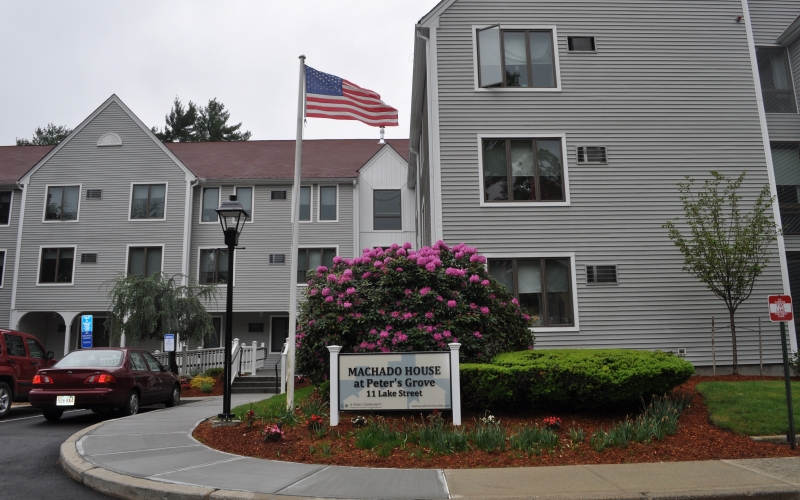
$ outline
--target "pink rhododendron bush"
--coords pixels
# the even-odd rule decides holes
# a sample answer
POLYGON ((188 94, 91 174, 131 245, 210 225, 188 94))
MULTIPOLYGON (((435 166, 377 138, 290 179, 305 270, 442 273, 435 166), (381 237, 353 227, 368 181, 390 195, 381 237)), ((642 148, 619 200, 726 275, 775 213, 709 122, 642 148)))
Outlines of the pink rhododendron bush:
POLYGON ((408 242, 401 247, 395 244, 389 249, 365 249, 362 256, 352 259, 335 258, 332 270, 322 266, 310 272, 306 298, 300 307, 297 326, 297 370, 318 384, 328 377, 329 363, 328 345, 341 345, 343 352, 388 352, 449 350, 447 343, 460 342, 462 362, 487 362, 498 353, 528 349, 533 343, 533 334, 529 331, 530 317, 522 312, 517 302, 500 283, 490 277, 485 267, 486 258, 478 254, 476 249, 460 244, 451 248, 440 241, 435 245, 415 251, 408 242))

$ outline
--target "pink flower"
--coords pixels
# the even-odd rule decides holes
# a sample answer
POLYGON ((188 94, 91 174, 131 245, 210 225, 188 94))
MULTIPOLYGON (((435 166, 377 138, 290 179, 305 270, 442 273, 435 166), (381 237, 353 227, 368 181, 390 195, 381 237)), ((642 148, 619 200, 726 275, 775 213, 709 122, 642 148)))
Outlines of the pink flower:
POLYGON ((494 294, 490 294, 489 297, 490 299, 494 300, 496 297, 496 295, 494 294))
POLYGON ((470 303, 469 307, 473 310, 477 309, 477 305, 474 303, 470 303))
POLYGON ((529 315, 525 314, 522 314, 523 319, 527 321, 529 321, 531 319, 529 315))
POLYGON ((487 278, 486 280, 482 280, 481 283, 482 286, 489 286, 490 284, 490 282, 487 278))
POLYGON ((357 319, 361 318, 362 316, 363 318, 363 314, 361 313, 355 313, 354 317, 357 319))
POLYGON ((390 331, 394 328, 390 325, 387 325, 385 328, 385 330, 390 331))
POLYGON ((328 282, 335 282, 337 279, 336 275, 331 273, 332 274, 328 274, 327 278, 326 278, 328 282))
POLYGON ((343 259, 339 256, 338 255, 334 257, 333 262, 334 265, 337 265, 342 262, 343 259))
POLYGON ((332 303, 334 300, 333 296, 327 296, 325 300, 325 302, 330 303, 332 303))
POLYGON ((308 322, 308 326, 313 326, 315 324, 315 320, 311 320, 308 322))
POLYGON ((317 268, 317 272, 319 273, 323 273, 328 271, 328 268, 325 266, 318 266, 317 268))
POLYGON ((373 328, 373 329, 370 330, 369 333, 374 335, 375 334, 379 333, 378 332, 377 330, 373 328))
POLYGON ((485 263, 486 261, 486 257, 481 255, 473 254, 470 258, 470 262, 485 263))
POLYGON ((431 288, 429 287, 423 287, 419 292, 421 296, 425 296, 427 294, 431 291, 431 288))
POLYGON ((411 295, 413 293, 412 290, 407 288, 407 289, 404 290, 404 294, 407 296, 411 295))
POLYGON ((426 311, 425 316, 427 319, 432 319, 434 316, 433 312, 427 312, 426 311))
POLYGON ((480 308, 481 313, 484 314, 488 314, 490 311, 488 307, 484 306, 480 308))
POLYGON ((398 267, 397 269, 396 267, 396 272, 403 272, 403 268, 402 267, 398 267))
POLYGON ((456 268, 448 267, 445 272, 446 275, 451 276, 458 277, 462 277, 464 276, 466 272, 465 270, 456 268))
POLYGON ((400 315, 401 314, 397 311, 393 311, 391 314, 392 317, 394 318, 398 318, 400 315))
POLYGON ((435 271, 436 267, 437 266, 433 263, 435 262, 429 262, 425 267, 427 271, 431 272, 435 271))
POLYGON ((382 261, 378 260, 376 260, 373 264, 375 268, 380 268, 384 265, 382 261))
POLYGON ((478 331, 475 331, 473 334, 475 337, 479 339, 482 338, 482 334, 478 331))
POLYGON ((368 279, 371 275, 371 273, 370 272, 366 272, 362 274, 362 279, 368 279))
POLYGON ((309 291, 309 295, 314 296, 317 294, 318 290, 315 288, 311 288, 309 291))
POLYGON ((410 242, 406 242, 402 245, 403 249, 410 249, 412 246, 410 242))
POLYGON ((342 304, 344 308, 350 308, 352 305, 352 303, 346 301, 342 304))
POLYGON ((442 339, 442 334, 436 333, 434 335, 433 333, 433 338, 437 341, 443 340, 442 339))
POLYGON ((469 281, 472 283, 476 283, 481 281, 480 277, 477 275, 473 274, 470 278, 469 281))
POLYGON ((348 288, 347 288, 346 292, 348 295, 352 295, 352 294, 356 293, 356 289, 354 287, 350 287, 348 288))
POLYGON ((441 301, 440 302, 444 300, 442 296, 438 296, 436 297, 437 301, 441 301))
POLYGON ((360 346, 362 349, 366 349, 368 345, 369 344, 365 341, 361 343, 360 346))
POLYGON ((402 248, 398 249, 397 252, 396 252, 398 256, 406 256, 407 254, 406 250, 402 248))
POLYGON ((331 289, 327 287, 324 287, 321 292, 323 296, 327 296, 330 295, 331 291, 331 289))
POLYGON ((442 332, 442 336, 446 338, 451 337, 452 335, 452 334, 449 330, 445 330, 442 332))
POLYGON ((518 305, 519 305, 519 302, 517 298, 513 298, 512 301, 513 304, 518 305))
POLYGON ((456 307, 457 303, 455 300, 451 300, 447 301, 447 306, 451 308, 452 308, 456 307))
POLYGON ((343 275, 349 277, 347 278, 351 278, 353 275, 353 273, 351 269, 345 269, 343 273, 343 275))
POLYGON ((452 342, 457 343, 459 342, 458 338, 454 337, 453 336, 452 342))
POLYGON ((413 318, 414 314, 410 312, 407 312, 403 314, 403 319, 406 320, 413 318))
POLYGON ((386 331, 381 331, 379 335, 382 338, 387 338, 389 335, 390 334, 386 331))
POLYGON ((380 348, 381 352, 386 353, 390 352, 390 349, 386 347, 382 347, 380 348))

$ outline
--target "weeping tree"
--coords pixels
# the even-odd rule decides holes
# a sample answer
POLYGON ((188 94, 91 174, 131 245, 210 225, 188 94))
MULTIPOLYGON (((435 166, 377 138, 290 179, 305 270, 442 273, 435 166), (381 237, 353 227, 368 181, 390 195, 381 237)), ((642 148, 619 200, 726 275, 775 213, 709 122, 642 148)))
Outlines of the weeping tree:
POLYGON ((733 359, 733 373, 738 375, 738 367, 735 314, 739 306, 750 297, 757 278, 768 265, 772 245, 780 231, 770 211, 773 200, 768 185, 764 186, 751 206, 743 208, 741 204, 742 198, 738 193, 747 172, 743 172, 735 179, 729 178, 715 171, 711 171, 712 178, 704 181, 701 189, 695 189, 695 180, 687 176, 687 182, 678 184, 685 215, 686 235, 671 221, 664 224, 671 239, 684 256, 684 270, 696 277, 724 302, 728 310, 731 328, 733 359))
POLYGON ((216 335, 211 317, 203 304, 211 301, 216 303, 219 293, 216 286, 201 285, 191 278, 178 274, 170 276, 162 273, 156 273, 151 276, 120 274, 107 282, 110 302, 105 327, 112 342, 118 342, 123 334, 131 343, 140 343, 147 340, 162 339, 165 333, 178 333, 182 339, 202 340, 211 339, 216 335), (184 277, 187 284, 182 284, 184 277))

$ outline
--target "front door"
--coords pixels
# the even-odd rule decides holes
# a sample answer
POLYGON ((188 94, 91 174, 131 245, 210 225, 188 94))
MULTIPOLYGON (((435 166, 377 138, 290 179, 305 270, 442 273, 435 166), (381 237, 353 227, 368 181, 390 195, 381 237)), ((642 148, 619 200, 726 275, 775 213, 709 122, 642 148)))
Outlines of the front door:
POLYGON ((271 329, 270 352, 275 353, 280 353, 288 337, 289 327, 289 317, 272 317, 271 322, 271 329))

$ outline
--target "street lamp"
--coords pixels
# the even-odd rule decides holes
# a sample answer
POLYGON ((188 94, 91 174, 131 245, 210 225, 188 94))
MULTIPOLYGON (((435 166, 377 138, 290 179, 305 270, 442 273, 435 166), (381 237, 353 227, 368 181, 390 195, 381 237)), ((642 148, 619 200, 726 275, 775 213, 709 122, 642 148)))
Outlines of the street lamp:
POLYGON ((235 248, 238 244, 238 238, 249 215, 238 201, 236 195, 230 195, 229 200, 222 203, 216 211, 224 234, 224 242, 228 249, 228 270, 227 289, 226 322, 224 348, 224 381, 223 412, 217 416, 221 419, 226 420, 235 418, 231 411, 231 391, 230 387, 231 377, 232 311, 232 303, 234 263, 234 254, 235 248))

